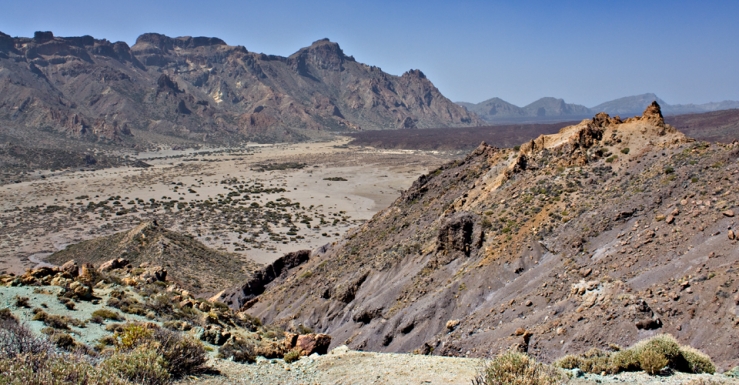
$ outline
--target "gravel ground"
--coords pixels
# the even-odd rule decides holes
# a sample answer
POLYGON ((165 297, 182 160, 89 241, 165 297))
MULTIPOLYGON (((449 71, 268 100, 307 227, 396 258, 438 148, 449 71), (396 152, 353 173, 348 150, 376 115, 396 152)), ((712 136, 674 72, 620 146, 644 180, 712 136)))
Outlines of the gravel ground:
MULTIPOLYGON (((470 385, 477 372, 484 364, 483 360, 478 359, 400 354, 374 353, 351 351, 344 347, 340 347, 323 356, 313 355, 288 365, 278 359, 272 360, 260 359, 254 364, 240 364, 228 361, 217 360, 212 363, 213 367, 222 373, 217 376, 195 377, 181 381, 180 384, 236 384, 271 385, 275 384, 294 385, 362 385, 379 384, 394 385, 417 384, 459 384, 470 385)), ((568 383, 574 385, 597 384, 639 384, 650 385, 665 384, 669 385, 686 384, 696 380, 713 381, 694 384, 739 384, 737 380, 721 375, 694 375, 678 373, 668 376, 650 376, 641 371, 607 376, 587 374, 571 378, 568 383)))
POLYGON ((213 366, 221 372, 221 376, 208 376, 186 380, 181 383, 216 384, 244 384, 265 385, 269 384, 300 385, 397 384, 460 384, 469 385, 476 372, 482 366, 483 360, 473 359, 403 354, 385 354, 350 351, 345 347, 340 347, 323 356, 305 357, 291 364, 286 364, 281 360, 258 360, 256 364, 241 364, 225 361, 219 361, 213 366))

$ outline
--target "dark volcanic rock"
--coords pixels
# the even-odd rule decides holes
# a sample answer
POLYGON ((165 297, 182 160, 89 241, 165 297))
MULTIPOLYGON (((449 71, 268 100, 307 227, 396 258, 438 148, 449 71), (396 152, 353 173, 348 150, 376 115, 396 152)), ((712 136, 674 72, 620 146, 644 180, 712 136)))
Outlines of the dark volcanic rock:
POLYGON ((279 258, 272 263, 259 270, 255 271, 251 279, 239 287, 231 289, 225 290, 217 295, 214 300, 225 303, 232 308, 238 310, 251 299, 264 292, 266 286, 277 278, 286 273, 290 270, 308 261, 311 254, 311 250, 302 250, 294 252, 290 252, 279 258))

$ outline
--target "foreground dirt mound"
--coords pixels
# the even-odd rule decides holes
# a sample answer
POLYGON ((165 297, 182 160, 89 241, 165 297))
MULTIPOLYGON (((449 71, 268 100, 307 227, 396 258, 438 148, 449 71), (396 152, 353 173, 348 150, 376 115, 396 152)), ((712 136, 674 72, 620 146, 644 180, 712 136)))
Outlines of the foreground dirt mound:
POLYGON ((735 243, 739 146, 694 142, 664 122, 656 102, 641 116, 622 121, 604 114, 521 145, 519 150, 499 149, 482 144, 465 159, 450 163, 422 177, 392 205, 323 254, 312 255, 310 261, 270 284, 265 293, 249 303, 250 313, 281 324, 301 324, 332 335, 334 345, 347 344, 350 348, 390 352, 415 352, 460 356, 485 357, 513 346, 545 361, 597 347, 626 346, 657 333, 670 333, 680 341, 708 353, 724 370, 737 364, 739 353, 737 323, 739 251, 735 243))
POLYGON ((260 266, 253 261, 239 254, 217 251, 207 247, 189 235, 167 230, 160 226, 154 221, 143 222, 132 230, 75 244, 48 257, 49 262, 60 265, 72 259, 81 264, 91 263, 97 266, 114 258, 124 259, 134 267, 144 263, 161 266, 167 273, 171 280, 178 282, 185 289, 204 296, 213 295, 224 287, 229 287, 249 279, 260 266))

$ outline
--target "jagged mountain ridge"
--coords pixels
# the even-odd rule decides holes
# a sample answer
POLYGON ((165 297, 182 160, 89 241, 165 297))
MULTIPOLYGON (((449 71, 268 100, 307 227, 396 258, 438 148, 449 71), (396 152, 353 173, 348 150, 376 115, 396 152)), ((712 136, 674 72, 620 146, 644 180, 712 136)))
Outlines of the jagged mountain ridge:
POLYGON ((667 333, 708 353, 724 368, 738 364, 736 273, 739 265, 732 217, 738 208, 733 193, 739 171, 739 146, 693 141, 664 123, 658 104, 651 105, 641 117, 622 120, 603 114, 524 144, 516 151, 482 145, 465 159, 448 164, 418 179, 395 203, 329 249, 314 253, 308 262, 269 285, 265 293, 243 304, 238 296, 223 296, 235 307, 246 305, 249 312, 272 322, 304 325, 332 335, 334 343, 358 349, 486 357, 515 345, 546 361, 614 343, 625 347, 654 333, 667 333))
POLYGON ((524 107, 519 107, 496 97, 476 104, 463 102, 456 103, 475 113, 488 122, 537 122, 558 121, 587 118, 601 112, 614 116, 629 116, 639 114, 644 106, 655 100, 660 106, 663 113, 670 115, 697 113, 739 108, 739 101, 725 101, 716 103, 694 104, 684 104, 669 105, 653 93, 648 93, 611 100, 590 108, 580 105, 567 103, 562 99, 548 97, 542 98, 524 107))
POLYGON ((326 39, 320 40, 288 57, 250 52, 242 46, 229 46, 222 39, 202 37, 170 37, 153 33, 142 34, 131 48, 124 42, 113 43, 88 36, 76 37, 56 37, 50 32, 37 32, 33 38, 16 38, 0 33, 0 121, 6 131, 20 133, 24 130, 50 130, 77 137, 100 138, 111 140, 142 139, 160 135, 206 141, 226 141, 234 139, 298 140, 314 131, 471 126, 481 124, 479 118, 446 99, 420 70, 411 70, 400 76, 389 75, 378 68, 360 63, 345 54, 337 44, 326 39))

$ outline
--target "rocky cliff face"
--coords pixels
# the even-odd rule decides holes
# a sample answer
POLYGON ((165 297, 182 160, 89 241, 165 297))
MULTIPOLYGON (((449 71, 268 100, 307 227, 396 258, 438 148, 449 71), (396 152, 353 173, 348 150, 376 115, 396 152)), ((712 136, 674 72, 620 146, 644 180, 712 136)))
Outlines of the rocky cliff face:
POLYGON ((623 120, 603 114, 524 144, 517 150, 493 148, 483 143, 463 160, 448 164, 418 179, 394 204, 323 253, 316 253, 303 265, 267 286, 265 293, 246 304, 232 303, 234 307, 246 305, 251 313, 282 324, 299 323, 332 335, 334 343, 367 350, 418 352, 451 355, 486 356, 513 346, 546 360, 596 347, 608 350, 609 343, 626 346, 655 333, 667 333, 708 353, 725 368, 737 364, 739 344, 737 333, 739 296, 736 272, 739 268, 734 215, 738 212, 734 186, 739 182, 739 146, 695 142, 663 122, 658 104, 654 103, 640 116, 623 120))
POLYGON ((32 38, 13 38, 0 32, 0 119, 5 127, 21 129, 48 129, 72 136, 111 140, 134 140, 137 131, 189 139, 221 142, 242 139, 282 140, 299 139, 312 131, 471 126, 482 123, 477 117, 446 99, 420 71, 410 71, 400 77, 387 74, 377 68, 359 63, 344 54, 338 44, 322 39, 286 58, 250 52, 241 46, 230 46, 220 39, 203 37, 170 37, 152 33, 141 35, 134 46, 90 37, 56 37, 50 32, 39 32, 32 38))

